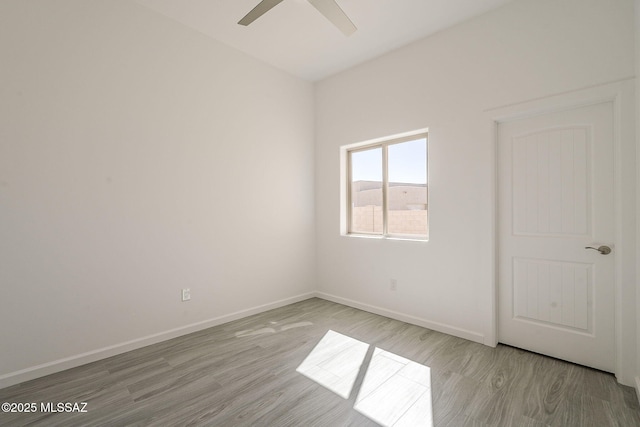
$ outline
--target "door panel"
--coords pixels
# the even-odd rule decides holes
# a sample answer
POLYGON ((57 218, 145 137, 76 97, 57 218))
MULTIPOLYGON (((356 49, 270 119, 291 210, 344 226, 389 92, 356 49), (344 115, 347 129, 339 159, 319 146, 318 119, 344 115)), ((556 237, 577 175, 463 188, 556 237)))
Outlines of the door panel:
POLYGON ((542 324, 582 331, 592 333, 591 321, 593 316, 590 302, 593 301, 592 270, 592 265, 587 264, 531 259, 515 258, 513 267, 514 315, 515 319, 524 319, 542 324))
POLYGON ((613 103, 600 104, 500 123, 498 127, 498 231, 498 335, 501 342, 611 372, 614 367, 614 251, 606 256, 584 247, 605 244, 614 247, 613 103))
POLYGON ((588 129, 584 127, 546 130, 528 135, 513 138, 513 232, 517 235, 589 235, 588 226, 590 222, 588 204, 590 174, 588 129))

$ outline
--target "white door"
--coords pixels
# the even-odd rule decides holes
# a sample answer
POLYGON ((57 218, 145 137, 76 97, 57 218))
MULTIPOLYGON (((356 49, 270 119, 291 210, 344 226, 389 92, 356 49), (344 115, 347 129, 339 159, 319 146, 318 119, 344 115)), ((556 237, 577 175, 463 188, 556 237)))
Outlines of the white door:
POLYGON ((500 342, 610 372, 614 372, 614 229, 613 103, 609 102, 510 121, 498 124, 498 336, 500 342), (610 246, 612 252, 606 255, 587 247, 610 246))

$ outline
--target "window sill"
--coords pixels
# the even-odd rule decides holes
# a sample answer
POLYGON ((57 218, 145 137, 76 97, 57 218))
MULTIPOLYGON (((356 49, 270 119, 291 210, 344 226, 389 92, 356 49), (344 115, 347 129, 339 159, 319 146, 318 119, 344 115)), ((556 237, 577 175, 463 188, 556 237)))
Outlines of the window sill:
POLYGON ((341 234, 342 237, 353 238, 358 238, 378 240, 404 241, 425 242, 429 241, 428 237, 420 237, 398 236, 386 236, 380 235, 358 234, 341 234))

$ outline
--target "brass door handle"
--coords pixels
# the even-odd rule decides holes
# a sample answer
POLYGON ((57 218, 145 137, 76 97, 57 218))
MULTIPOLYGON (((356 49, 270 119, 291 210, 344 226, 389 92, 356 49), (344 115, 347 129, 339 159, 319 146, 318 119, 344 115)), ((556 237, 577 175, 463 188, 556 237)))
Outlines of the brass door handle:
POLYGON ((603 255, 607 255, 611 253, 612 251, 610 247, 605 245, 602 245, 597 248, 593 247, 585 247, 585 249, 591 249, 599 251, 599 253, 603 255))

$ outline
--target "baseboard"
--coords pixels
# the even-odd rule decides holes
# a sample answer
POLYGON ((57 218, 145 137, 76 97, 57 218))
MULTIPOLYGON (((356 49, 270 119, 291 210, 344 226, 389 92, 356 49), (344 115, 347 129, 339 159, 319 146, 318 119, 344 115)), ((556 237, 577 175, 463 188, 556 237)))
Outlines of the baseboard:
POLYGON ((60 359, 6 374, 0 376, 0 389, 34 379, 120 354, 208 328, 291 304, 315 297, 316 292, 310 292, 243 310, 176 328, 106 347, 60 359))
POLYGON ((465 339, 485 345, 485 339, 484 335, 480 333, 441 323, 394 311, 345 298, 321 292, 315 292, 316 297, 341 304, 408 323, 423 327, 465 339))

